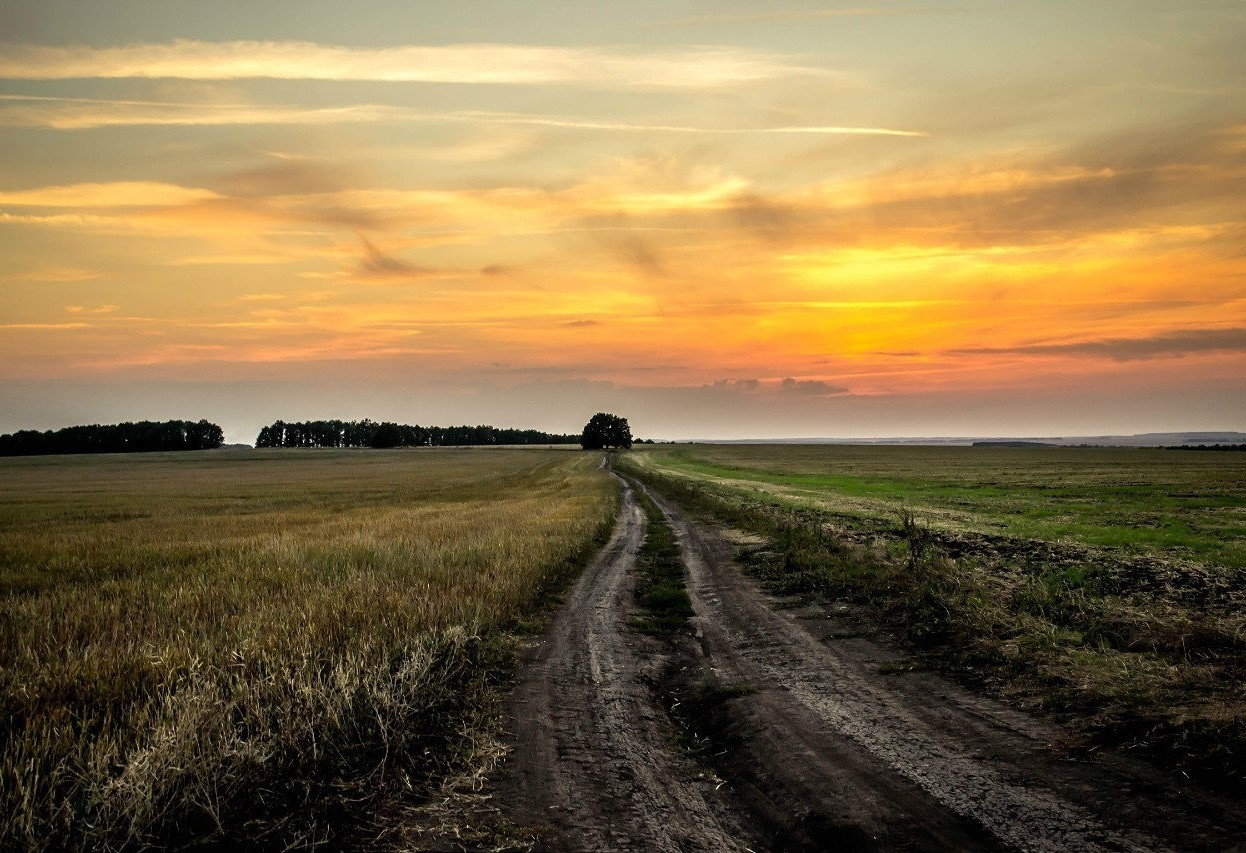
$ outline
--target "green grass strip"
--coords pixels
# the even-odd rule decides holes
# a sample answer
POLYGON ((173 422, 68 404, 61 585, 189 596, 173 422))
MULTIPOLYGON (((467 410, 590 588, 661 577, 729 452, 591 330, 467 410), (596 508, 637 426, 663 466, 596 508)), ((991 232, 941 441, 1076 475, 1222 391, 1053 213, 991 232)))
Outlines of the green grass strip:
POLYGON ((694 614, 685 584, 684 568, 674 532, 657 506, 643 491, 637 489, 636 495, 648 519, 647 535, 637 565, 637 581, 635 589, 635 601, 641 612, 632 620, 632 628, 643 632, 655 634, 685 632, 689 630, 689 618, 694 614))

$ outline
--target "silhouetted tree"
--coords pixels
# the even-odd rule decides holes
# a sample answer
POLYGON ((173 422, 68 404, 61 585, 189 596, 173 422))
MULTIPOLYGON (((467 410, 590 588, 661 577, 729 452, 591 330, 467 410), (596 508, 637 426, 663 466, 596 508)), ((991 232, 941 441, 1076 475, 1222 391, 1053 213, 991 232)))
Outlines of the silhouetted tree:
POLYGON ((588 450, 612 448, 631 448, 633 441, 629 425, 626 419, 609 413, 596 413, 585 426, 580 441, 582 448, 588 450))
POLYGON ((428 427, 390 423, 380 424, 366 419, 361 421, 328 420, 290 423, 279 421, 260 429, 255 444, 260 448, 293 447, 378 447, 377 440, 385 442, 384 446, 451 446, 525 444, 575 444, 581 436, 569 434, 554 434, 533 430, 501 429, 485 425, 476 426, 428 427), (385 432, 378 440, 377 435, 384 426, 385 432))
POLYGON ((202 419, 197 422, 183 421, 151 422, 147 421, 129 422, 113 425, 85 425, 45 431, 23 430, 13 434, 0 436, 0 455, 10 456, 15 455, 161 451, 216 449, 223 444, 224 434, 219 426, 202 419))
POLYGON ((397 424, 386 422, 379 425, 371 437, 370 447, 379 449, 399 447, 403 442, 403 431, 397 424))

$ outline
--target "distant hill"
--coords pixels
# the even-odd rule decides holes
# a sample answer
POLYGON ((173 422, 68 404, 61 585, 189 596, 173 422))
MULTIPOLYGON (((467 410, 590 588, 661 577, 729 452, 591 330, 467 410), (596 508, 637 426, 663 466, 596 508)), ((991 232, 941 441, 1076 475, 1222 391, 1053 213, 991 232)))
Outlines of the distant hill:
POLYGON ((1064 446, 1078 446, 1082 445, 1105 446, 1161 447, 1181 445, 1234 444, 1246 441, 1246 433, 1231 431, 1213 432, 1176 432, 1146 433, 1126 436, 1114 435, 1035 439, 1033 440, 1064 446))
POLYGON ((754 439, 728 440, 705 439, 703 443, 726 444, 818 444, 875 445, 967 446, 972 445, 1023 447, 1028 446, 1044 446, 1167 447, 1185 445, 1246 444, 1246 432, 1228 431, 1192 431, 1188 432, 1161 432, 1124 435, 1041 437, 986 436, 970 437, 829 438, 754 439))

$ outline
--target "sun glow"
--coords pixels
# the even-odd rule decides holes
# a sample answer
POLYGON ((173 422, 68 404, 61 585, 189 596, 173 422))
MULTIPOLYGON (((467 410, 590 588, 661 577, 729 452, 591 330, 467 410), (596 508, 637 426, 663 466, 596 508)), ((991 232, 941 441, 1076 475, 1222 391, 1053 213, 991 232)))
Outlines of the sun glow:
MULTIPOLYGON (((1042 93, 1050 72, 1042 63, 1017 63, 990 92, 964 85, 977 48, 967 43, 928 59, 930 81, 882 60, 889 23, 873 15, 851 20, 878 55, 839 40, 836 16, 809 22, 842 50, 843 63, 773 33, 707 48, 584 37, 559 46, 511 43, 485 23, 471 40, 406 45, 342 44, 330 37, 132 39, 14 43, 0 62, 0 128, 9 143, 0 186, 3 382, 58 384, 87 374, 112 383, 293 381, 292 400, 316 401, 316 375, 378 377, 371 394, 399 380, 413 399, 458 402, 491 388, 514 405, 523 388, 556 406, 607 405, 606 397, 679 407, 680 390, 712 388, 766 433, 793 416, 817 425, 857 400, 940 395, 949 403, 996 390, 1026 397, 1056 386, 1085 395, 1154 382, 1174 417, 1198 394, 1205 413, 1225 412, 1223 383, 1246 380, 1246 258, 1246 155, 1242 114, 1227 95, 1192 120, 1178 95, 1141 86, 1108 98, 1090 87, 1059 100, 1042 93), (781 396, 785 406, 768 408, 756 394, 785 380, 823 383, 836 393, 781 396), (941 92, 958 92, 950 112, 941 92)), ((1085 59, 1084 75, 1152 72, 1123 46, 1111 62, 1085 59)), ((1144 15, 1130 23, 1139 38, 1168 39, 1168 31, 1144 15)))

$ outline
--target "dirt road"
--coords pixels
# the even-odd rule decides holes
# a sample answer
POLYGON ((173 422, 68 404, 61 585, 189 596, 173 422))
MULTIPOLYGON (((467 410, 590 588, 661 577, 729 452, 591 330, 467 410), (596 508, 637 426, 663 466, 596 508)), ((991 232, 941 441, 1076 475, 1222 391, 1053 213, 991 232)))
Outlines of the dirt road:
POLYGON ((1061 754, 1057 730, 930 673, 899 672, 901 656, 863 613, 836 603, 786 607, 766 595, 733 564, 734 547, 723 532, 691 521, 671 503, 650 492, 679 539, 697 626, 697 640, 664 642, 629 630, 633 569, 644 539, 645 519, 629 484, 621 480, 623 510, 609 544, 579 580, 535 654, 511 703, 513 750, 497 781, 497 800, 515 823, 529 831, 538 850, 1021 850, 1044 851, 1227 850, 1246 836, 1243 806, 1178 784, 1146 765, 1112 756, 1089 764, 1061 754), (682 752, 662 698, 697 693, 722 697, 706 726, 722 744, 708 770, 682 752))
POLYGON ((740 829, 702 772, 676 748, 674 732, 647 685, 661 665, 656 642, 627 629, 635 564, 647 525, 630 486, 624 481, 621 513, 610 541, 577 582, 543 640, 511 702, 515 746, 499 780, 501 800, 514 821, 540 839, 536 849, 583 851, 636 850, 746 850, 739 838, 740 829))

